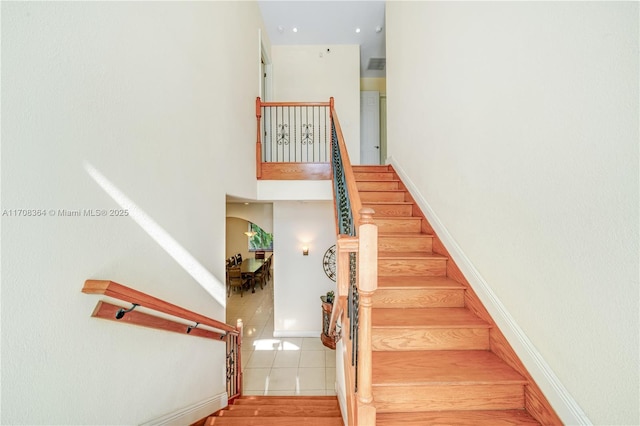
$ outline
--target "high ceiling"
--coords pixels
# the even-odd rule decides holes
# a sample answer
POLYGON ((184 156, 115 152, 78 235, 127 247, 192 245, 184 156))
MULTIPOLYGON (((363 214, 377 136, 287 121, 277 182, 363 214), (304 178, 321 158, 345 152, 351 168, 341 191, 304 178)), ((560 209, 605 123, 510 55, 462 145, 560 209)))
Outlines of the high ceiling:
POLYGON ((361 77, 385 77, 385 70, 368 70, 370 58, 385 58, 385 1, 334 1, 300 0, 292 1, 258 0, 269 38, 272 45, 345 44, 360 44, 361 77))

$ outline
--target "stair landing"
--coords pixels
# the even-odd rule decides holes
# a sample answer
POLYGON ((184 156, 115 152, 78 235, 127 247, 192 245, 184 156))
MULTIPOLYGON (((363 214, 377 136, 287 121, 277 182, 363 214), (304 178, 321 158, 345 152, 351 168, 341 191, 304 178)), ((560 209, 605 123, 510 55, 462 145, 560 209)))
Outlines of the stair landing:
POLYGON ((223 425, 234 426, 272 425, 287 426, 344 426, 337 398, 333 397, 313 396, 289 396, 285 397, 267 396, 245 396, 237 399, 230 405, 224 409, 217 412, 206 420, 205 426, 223 425))

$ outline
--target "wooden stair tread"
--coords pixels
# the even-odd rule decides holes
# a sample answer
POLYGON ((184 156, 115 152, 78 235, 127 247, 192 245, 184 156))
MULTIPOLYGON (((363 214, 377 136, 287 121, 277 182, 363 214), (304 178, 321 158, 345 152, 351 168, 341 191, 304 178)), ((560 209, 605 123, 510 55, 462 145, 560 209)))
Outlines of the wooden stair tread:
POLYGON ((434 238, 433 234, 424 233, 420 232, 411 233, 401 232, 379 232, 377 237, 406 238, 434 238))
POLYGON ((230 426, 265 426, 269 425, 288 426, 343 426, 342 417, 253 417, 210 417, 205 424, 205 426, 223 425, 230 426))
POLYGON ((427 289, 452 289, 463 290, 466 288, 462 284, 450 278, 437 276, 435 277, 409 276, 378 276, 378 289, 418 289, 422 288, 427 289))
MULTIPOLYGON (((374 222, 377 221, 418 221, 422 220, 422 217, 418 216, 383 216, 379 217, 374 217, 374 222)), ((368 202, 362 202, 363 205, 367 203, 368 202)))
POLYGON ((289 404, 273 405, 232 405, 220 412, 219 416, 226 417, 255 417, 259 416, 272 417, 341 417, 339 405, 336 400, 335 406, 309 405, 293 405, 289 404))
POLYGON ((527 380, 491 352, 483 350, 452 350, 450 351, 391 351, 373 352, 373 388, 380 386, 458 385, 499 384, 526 384, 527 380))
POLYGON ((417 251, 411 252, 378 252, 378 259, 437 259, 444 260, 448 259, 447 257, 436 253, 423 252, 417 251))
POLYGON ((372 327, 375 328, 428 328, 460 328, 464 327, 483 328, 489 328, 490 325, 467 309, 462 307, 455 308, 372 308, 372 327))
POLYGON ((257 396, 255 397, 242 397, 234 401, 233 405, 279 405, 284 404, 297 406, 301 405, 320 406, 332 406, 338 403, 336 397, 325 397, 321 396, 315 397, 307 397, 285 396, 280 397, 274 396, 257 396))
POLYGON ((410 201, 366 201, 361 203, 364 205, 413 205, 414 203, 410 201))
POLYGON ((388 413, 378 413, 376 420, 376 426, 394 426, 398 425, 407 426, 437 425, 476 426, 504 426, 527 425, 540 425, 537 421, 529 415, 526 411, 514 409, 515 410, 476 410, 454 411, 410 412, 388 413))
POLYGON ((372 170, 389 171, 393 171, 390 165, 383 165, 376 164, 372 165, 352 165, 352 169, 355 171, 367 171, 372 170))
POLYGON ((394 172, 384 170, 386 171, 354 171, 354 177, 356 182, 360 180, 393 180, 397 178, 394 172))

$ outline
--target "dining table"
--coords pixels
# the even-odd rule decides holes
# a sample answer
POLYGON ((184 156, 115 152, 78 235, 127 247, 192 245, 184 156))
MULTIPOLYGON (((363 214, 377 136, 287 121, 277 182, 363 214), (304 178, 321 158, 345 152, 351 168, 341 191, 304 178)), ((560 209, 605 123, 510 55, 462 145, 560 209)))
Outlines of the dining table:
POLYGON ((244 258, 240 265, 240 270, 242 274, 250 277, 252 284, 252 293, 255 293, 255 274, 264 264, 266 259, 244 258))

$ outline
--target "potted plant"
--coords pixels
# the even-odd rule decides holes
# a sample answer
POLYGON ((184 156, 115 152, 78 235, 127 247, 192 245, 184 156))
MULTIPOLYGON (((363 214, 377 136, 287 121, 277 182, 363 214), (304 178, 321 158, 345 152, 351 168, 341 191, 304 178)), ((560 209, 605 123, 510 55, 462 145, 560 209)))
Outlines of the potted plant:
POLYGON ((326 295, 326 302, 332 304, 334 299, 334 292, 332 291, 328 291, 326 295))

